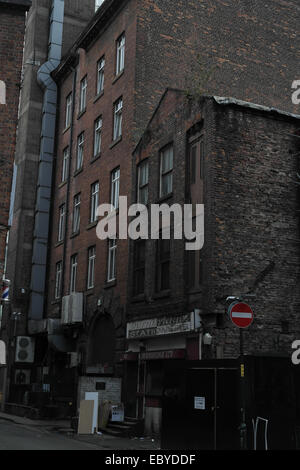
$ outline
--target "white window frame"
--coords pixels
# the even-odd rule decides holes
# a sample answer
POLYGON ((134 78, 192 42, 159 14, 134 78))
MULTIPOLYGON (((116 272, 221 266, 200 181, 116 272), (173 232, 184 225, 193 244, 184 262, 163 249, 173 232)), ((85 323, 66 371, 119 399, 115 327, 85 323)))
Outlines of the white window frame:
POLYGON ((97 89, 96 91, 98 96, 104 89, 104 74, 105 62, 105 58, 103 55, 97 63, 97 89))
POLYGON ((173 179, 174 159, 174 149, 172 144, 168 145, 168 146, 161 150, 160 155, 160 197, 165 197, 172 193, 173 189, 173 179), (163 160, 166 153, 170 151, 171 149, 172 151, 172 163, 171 167, 167 168, 168 169, 163 170, 163 160), (164 178, 170 178, 171 180, 171 189, 168 193, 164 194, 163 191, 163 182, 164 178))
POLYGON ((97 210, 99 203, 99 192, 100 188, 99 181, 98 181, 91 185, 91 208, 90 219, 90 223, 94 223, 97 219, 97 210))
POLYGON ((58 242, 62 242, 64 239, 65 226, 66 210, 66 206, 64 202, 59 208, 59 215, 58 234, 58 242))
POLYGON ((78 194, 74 196, 73 205, 73 225, 72 229, 73 234, 79 232, 80 228, 80 213, 81 197, 81 193, 78 194))
POLYGON ((77 141, 77 150, 76 167, 76 171, 80 170, 83 166, 84 150, 85 137, 83 132, 78 136, 77 141))
POLYGON ((125 33, 124 33, 117 39, 116 44, 116 75, 120 74, 124 69, 125 67, 125 33))
POLYGON ((63 182, 67 181, 68 177, 69 165, 69 160, 70 154, 69 147, 66 147, 63 152, 63 160, 62 173, 62 177, 61 182, 63 182))
POLYGON ((70 93, 66 98, 66 111, 65 122, 65 126, 66 130, 70 125, 71 123, 72 107, 72 93, 70 93))
POLYGON ((95 157, 99 155, 101 151, 102 131, 102 117, 100 117, 95 121, 94 126, 94 154, 93 156, 95 157))
POLYGON ((86 76, 81 80, 80 85, 80 97, 79 112, 83 112, 86 108, 87 96, 87 76, 86 76))
POLYGON ((56 264, 55 279, 55 298, 56 300, 60 298, 61 297, 62 279, 62 261, 61 261, 56 264))
POLYGON ((137 202, 146 205, 148 204, 149 192, 149 161, 147 160, 143 160, 138 166, 138 185, 137 198, 137 202), (142 169, 143 169, 146 168, 146 180, 144 183, 142 180, 142 169), (147 197, 145 202, 141 196, 142 192, 144 192, 144 190, 147 190, 147 197))
POLYGON ((117 240, 115 239, 109 239, 108 242, 108 253, 107 274, 107 282, 111 282, 115 280, 116 280, 116 260, 117 240))
POLYGON ((78 260, 78 255, 76 254, 72 256, 70 262, 70 294, 75 293, 76 291, 77 274, 78 260))
POLYGON ((114 208, 115 210, 119 208, 119 204, 120 186, 120 167, 118 167, 111 172, 111 204, 114 208))
POLYGON ((123 98, 121 97, 115 102, 114 107, 114 123, 113 140, 115 141, 122 137, 122 124, 123 104, 123 98))
POLYGON ((89 248, 88 253, 88 264, 87 283, 87 289, 91 289, 94 288, 95 284, 95 274, 96 254, 96 246, 94 246, 89 248))

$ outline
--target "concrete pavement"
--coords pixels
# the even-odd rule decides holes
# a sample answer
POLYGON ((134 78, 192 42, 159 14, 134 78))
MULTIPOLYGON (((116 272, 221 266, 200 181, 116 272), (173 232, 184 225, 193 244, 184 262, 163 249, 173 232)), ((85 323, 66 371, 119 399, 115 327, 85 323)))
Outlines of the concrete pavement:
MULTIPOLYGON (((0 423, 2 427, 6 425, 6 432, 12 430, 14 435, 18 435, 17 428, 20 429, 22 427, 28 432, 33 432, 33 435, 38 437, 34 441, 31 437, 28 444, 39 450, 43 444, 48 445, 47 442, 49 442, 49 449, 64 449, 79 450, 87 446, 86 450, 90 449, 103 450, 138 450, 151 451, 160 450, 160 445, 158 441, 151 438, 135 438, 117 437, 106 434, 98 435, 78 435, 70 428, 70 421, 62 420, 34 420, 4 413, 0 413, 0 423)), ((4 438, 1 434, 0 439, 0 449, 3 449, 2 445, 9 445, 2 442, 4 438)), ((26 447, 28 445, 26 441, 24 447, 32 449, 32 447, 26 447)))

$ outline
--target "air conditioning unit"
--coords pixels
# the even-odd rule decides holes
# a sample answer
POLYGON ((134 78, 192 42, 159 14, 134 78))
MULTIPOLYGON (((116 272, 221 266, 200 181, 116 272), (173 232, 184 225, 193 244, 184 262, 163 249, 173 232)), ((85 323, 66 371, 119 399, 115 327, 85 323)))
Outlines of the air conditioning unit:
POLYGON ((18 385, 29 385, 30 383, 31 370, 18 369, 16 369, 15 372, 15 384, 18 385))
POLYGON ((21 337, 17 337, 16 346, 15 362, 20 363, 33 363, 34 361, 34 357, 35 345, 34 338, 30 337, 20 336, 21 337))
POLYGON ((83 317, 83 293, 74 293, 70 295, 63 297, 62 302, 62 310, 61 323, 64 325, 70 325, 78 323, 82 323, 83 317))
POLYGON ((70 302, 70 296, 64 296, 62 299, 62 306, 61 323, 64 324, 69 324, 69 320, 70 302))

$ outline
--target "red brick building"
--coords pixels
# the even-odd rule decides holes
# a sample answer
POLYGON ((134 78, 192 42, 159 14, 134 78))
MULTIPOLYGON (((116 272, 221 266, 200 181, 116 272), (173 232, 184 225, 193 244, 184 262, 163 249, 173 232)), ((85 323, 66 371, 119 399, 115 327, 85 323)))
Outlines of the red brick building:
MULTIPOLYGON (((113 400, 121 400, 122 359, 125 350, 126 304, 131 295, 128 266, 128 240, 117 240, 116 245, 97 240, 95 209, 97 204, 113 202, 117 205, 118 195, 132 195, 132 152, 167 86, 184 88, 187 94, 199 95, 205 92, 247 100, 270 106, 277 106, 291 112, 296 110, 291 101, 291 84, 294 80, 296 40, 295 1, 272 3, 272 10, 267 4, 246 6, 242 1, 229 4, 219 1, 190 1, 188 11, 184 1, 106 0, 59 66, 52 75, 59 87, 58 122, 56 136, 56 164, 53 189, 51 235, 49 243, 47 295, 44 318, 58 329, 49 333, 49 341, 60 345, 50 361, 53 367, 51 374, 61 379, 60 388, 71 384, 70 392, 64 401, 69 401, 77 387, 82 398, 83 390, 94 391, 98 381, 105 382, 105 388, 114 387, 113 400), (277 80, 273 82, 275 67, 279 69, 277 80), (257 37, 261 38, 258 48, 257 37)), ((178 277, 178 297, 183 290, 178 277)), ((62 395, 58 387, 54 394, 57 398, 62 395)), ((186 302, 184 295, 177 303, 186 302)), ((54 390, 58 382, 53 380, 54 390)))
POLYGON ((26 12, 29 8, 32 2, 25 0, 23 1, 1 1, 0 4, 0 145, 1 149, 0 162, 0 183, 1 187, 0 200, 0 279, 2 279, 4 272, 6 239, 9 221, 10 199, 13 171, 13 166, 16 136, 19 98, 21 79, 22 62, 26 12))
POLYGON ((204 245, 201 251, 186 251, 186 240, 139 240, 131 243, 127 315, 127 353, 126 398, 128 409, 137 410, 145 420, 147 433, 160 432, 161 413, 165 448, 215 448, 222 449, 238 447, 239 395, 237 384, 240 350, 239 329, 233 325, 227 313, 232 297, 241 298, 250 304, 255 315, 254 322, 244 333, 244 353, 247 357, 246 370, 247 388, 247 418, 249 445, 252 445, 252 419, 262 415, 270 421, 269 437, 272 448, 289 448, 296 444, 294 434, 299 417, 299 377, 292 368, 292 343, 300 336, 298 281, 299 237, 299 197, 297 185, 300 116, 229 98, 208 97, 197 100, 189 100, 183 91, 169 89, 163 96, 134 152, 132 203, 143 200, 149 209, 154 204, 204 204, 204 245), (194 397, 206 397, 206 408, 194 408, 194 397), (198 409, 209 410, 213 412, 202 417, 198 409), (162 163, 166 157, 170 165, 162 163))

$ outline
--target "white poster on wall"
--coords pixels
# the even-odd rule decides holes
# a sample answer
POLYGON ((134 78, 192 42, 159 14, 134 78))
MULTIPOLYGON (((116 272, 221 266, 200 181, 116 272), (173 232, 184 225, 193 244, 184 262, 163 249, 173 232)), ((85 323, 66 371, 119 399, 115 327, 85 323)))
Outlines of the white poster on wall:
POLYGON ((194 397, 194 409, 203 410, 207 409, 206 408, 205 397, 194 397))
POLYGON ((93 431, 96 432, 98 431, 98 400, 99 402, 98 396, 98 392, 86 392, 85 395, 85 400, 88 401, 94 401, 94 405, 93 422, 93 431))

